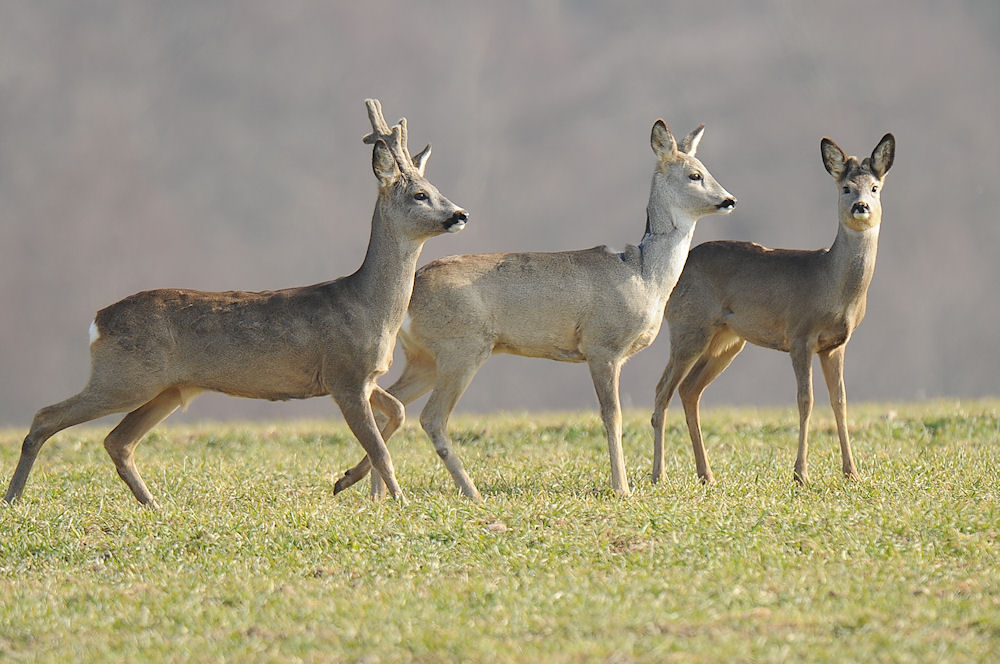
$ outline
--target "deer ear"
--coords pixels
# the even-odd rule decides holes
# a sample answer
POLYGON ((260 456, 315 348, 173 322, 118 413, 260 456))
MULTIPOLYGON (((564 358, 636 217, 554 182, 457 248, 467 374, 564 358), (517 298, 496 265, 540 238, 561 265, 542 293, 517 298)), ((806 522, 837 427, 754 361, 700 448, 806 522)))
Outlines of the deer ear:
POLYGON ((383 140, 377 139, 375 143, 372 160, 373 170, 379 181, 380 187, 385 187, 391 185, 400 177, 401 173, 395 159, 387 145, 383 140))
POLYGON ((824 137, 821 141, 821 154, 824 166, 829 173, 837 180, 841 180, 846 170, 847 157, 841 148, 830 138, 824 137))
POLYGON ((701 124, 681 141, 679 148, 680 151, 692 157, 696 156, 697 149, 704 132, 705 124, 701 124))
POLYGON ((427 144, 423 150, 413 156, 412 160, 414 165, 421 177, 423 177, 425 172, 426 163, 431 154, 431 145, 427 144))
POLYGON ((651 146, 654 152, 661 161, 674 161, 677 157, 678 150, 676 142, 671 132, 662 119, 658 119, 653 125, 651 133, 651 146))
POLYGON ((883 178, 893 164, 895 147, 895 140, 892 133, 887 133, 880 141, 873 151, 871 157, 871 163, 872 171, 879 179, 883 178))

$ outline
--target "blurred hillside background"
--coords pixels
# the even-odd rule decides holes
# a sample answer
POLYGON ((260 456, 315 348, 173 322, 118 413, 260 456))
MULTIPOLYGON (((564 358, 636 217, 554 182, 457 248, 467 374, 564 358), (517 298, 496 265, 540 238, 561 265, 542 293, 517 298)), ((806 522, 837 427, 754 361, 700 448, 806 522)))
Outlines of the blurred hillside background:
MULTIPOLYGON (((694 242, 726 238, 756 241, 772 247, 827 247, 836 235, 836 188, 820 162, 819 140, 830 135, 849 153, 865 157, 887 130, 897 137, 896 163, 885 185, 880 252, 865 322, 855 333, 846 357, 850 401, 997 395, 1000 384, 996 342, 1000 321, 1000 227, 995 206, 1000 168, 1000 3, 983 0, 808 3, 770 2, 329 2, 251 0, 238 2, 4 1, 0 8, 0 424, 27 427, 35 410, 79 391, 88 376, 87 330, 96 310, 134 292, 155 287, 262 290, 313 283, 351 273, 363 258, 376 191, 368 147, 359 140, 369 129, 362 100, 378 96, 390 121, 407 116, 413 148, 434 143, 427 175, 450 199, 472 211, 465 231, 428 241, 420 263, 451 253, 619 247, 641 240, 653 161, 648 136, 653 121, 662 116, 679 136, 706 122, 699 157, 740 203, 733 215, 703 219, 694 242)), ((488 361, 459 406, 464 411, 595 408, 596 400, 586 366, 499 356, 488 361)), ((794 381, 788 356, 750 346, 707 391, 705 404, 794 405, 794 381)), ((205 395, 184 418, 333 416, 337 409, 325 398, 283 405, 205 395)), ((621 382, 624 406, 648 408, 669 348, 665 326, 657 342, 627 363, 621 382)), ((817 404, 825 409, 826 389, 817 373, 817 404)))

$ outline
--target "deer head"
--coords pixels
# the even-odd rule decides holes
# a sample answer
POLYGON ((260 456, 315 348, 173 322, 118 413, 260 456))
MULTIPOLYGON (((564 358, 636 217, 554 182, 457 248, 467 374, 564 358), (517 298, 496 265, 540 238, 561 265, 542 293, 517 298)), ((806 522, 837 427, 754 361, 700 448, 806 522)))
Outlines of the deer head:
MULTIPOLYGON (((651 146, 658 160, 653 176, 650 206, 659 209, 673 208, 679 216, 673 219, 674 225, 691 224, 707 214, 732 212, 737 200, 720 185, 695 155, 704 131, 704 124, 697 127, 678 144, 664 121, 660 119, 654 123, 651 133, 651 146)), ((650 228, 651 232, 668 232, 669 228, 650 228)), ((651 222, 656 218, 655 210, 650 209, 651 222)))
POLYGON ((363 142, 374 145, 372 163, 379 185, 378 205, 383 211, 382 218, 394 220, 399 232, 412 239, 421 240, 446 232, 456 232, 465 228, 469 214, 448 200, 423 176, 432 146, 427 146, 414 157, 410 155, 407 145, 407 127, 405 117, 390 129, 384 119, 380 101, 368 98, 366 105, 373 132, 363 137, 363 142))
POLYGON ((825 168, 833 177, 840 189, 839 206, 839 216, 841 224, 855 231, 862 231, 877 227, 881 219, 881 204, 880 197, 884 177, 894 162, 895 141, 892 133, 887 133, 876 146, 871 155, 860 162, 855 156, 848 157, 844 152, 832 139, 825 137, 821 140, 821 154, 825 168))

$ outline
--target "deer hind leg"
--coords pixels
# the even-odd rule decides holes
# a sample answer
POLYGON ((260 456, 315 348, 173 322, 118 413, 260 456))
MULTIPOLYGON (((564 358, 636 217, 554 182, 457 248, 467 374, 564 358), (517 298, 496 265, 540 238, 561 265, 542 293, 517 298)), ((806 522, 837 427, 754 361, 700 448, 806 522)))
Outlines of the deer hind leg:
MULTIPOLYGON (((384 390, 386 392, 405 406, 429 392, 434 386, 436 375, 434 359, 428 354, 407 353, 405 366, 399 378, 390 386, 384 390)), ((383 416, 376 414, 379 427, 387 441, 391 433, 386 434, 384 427, 388 413, 383 416)))
POLYGON ((726 369, 735 357, 745 347, 745 341, 733 334, 718 334, 713 340, 708 348, 682 382, 679 388, 679 393, 685 413, 686 420, 692 442, 698 474, 704 484, 714 483, 714 476, 707 458, 700 426, 700 399, 707 386, 726 369))
POLYGON ((612 489, 616 495, 629 496, 630 492, 624 460, 621 439, 622 431, 619 383, 622 361, 616 357, 607 359, 589 359, 588 363, 600 406, 602 420, 606 430, 611 468, 612 489))
MULTIPOLYGON (((428 392, 433 387, 435 376, 433 360, 427 361, 423 356, 413 357, 408 354, 407 363, 400 378, 385 391, 405 406, 428 392)), ((371 471, 371 461, 366 455, 359 463, 344 472, 334 485, 334 495, 352 486, 371 471)), ((391 418, 390 414, 382 412, 375 400, 377 391, 373 391, 372 406, 380 411, 376 415, 376 421, 384 440, 388 439, 396 429, 386 430, 391 418)), ((373 498, 383 497, 385 493, 385 486, 377 472, 371 472, 371 494, 373 498)))
POLYGON ((857 479, 859 475, 855 466, 852 454, 847 426, 846 408, 847 404, 846 393, 843 375, 844 368, 845 344, 831 350, 819 353, 821 365, 828 389, 832 409, 835 417, 842 456, 842 468, 844 476, 849 479, 857 479))
POLYGON ((420 415, 421 426, 431 439, 437 454, 446 466, 454 481, 464 495, 478 502, 483 500, 471 477, 467 474, 459 457, 455 452, 447 432, 448 421, 452 412, 478 370, 489 356, 489 351, 475 353, 451 352, 446 359, 442 359, 438 368, 434 389, 420 415))
MULTIPOLYGON (((710 336, 700 332, 693 334, 671 334, 670 360, 656 386, 651 424, 654 432, 652 483, 660 482, 664 477, 663 461, 666 414, 669 403, 678 386, 687 375, 709 344, 710 336)), ((694 445, 694 433, 689 430, 694 445)), ((705 479, 699 467, 699 476, 705 479)))
POLYGON ((47 440, 57 433, 71 426, 96 419, 106 415, 127 410, 136 406, 143 401, 121 396, 112 399, 106 391, 95 387, 92 383, 80 393, 61 402, 41 409, 35 415, 30 429, 23 442, 19 460, 4 498, 10 504, 22 494, 27 478, 41 448, 47 440))
POLYGON ((808 484, 808 466, 807 462, 808 444, 808 432, 813 402, 812 371, 812 354, 809 344, 799 341, 791 345, 790 353, 797 384, 797 399, 799 415, 799 432, 798 447, 794 470, 794 480, 800 484, 808 484))
POLYGON ((342 389, 332 395, 340 408, 349 427, 364 449, 374 469, 386 483, 390 495, 401 502, 405 501, 396 479, 393 465, 388 449, 376 423, 370 400, 370 394, 366 397, 367 389, 359 388, 355 390, 342 389))
POLYGON ((180 388, 171 388, 163 392, 142 406, 129 413, 108 435, 104 441, 104 447, 114 462, 118 473, 140 504, 156 507, 155 501, 138 472, 134 460, 134 450, 144 435, 186 402, 180 388))

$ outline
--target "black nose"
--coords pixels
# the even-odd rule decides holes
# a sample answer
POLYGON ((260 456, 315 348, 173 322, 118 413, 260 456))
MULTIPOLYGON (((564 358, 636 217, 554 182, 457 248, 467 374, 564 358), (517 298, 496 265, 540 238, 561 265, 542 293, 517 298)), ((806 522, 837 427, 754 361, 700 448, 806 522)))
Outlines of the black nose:
POLYGON ((468 219, 468 213, 463 210, 458 210, 444 222, 443 226, 446 230, 450 230, 459 225, 460 223, 463 228, 468 219))
POLYGON ((724 201, 717 205, 717 209, 723 210, 730 209, 734 208, 737 202, 735 198, 731 197, 724 200, 724 201))
POLYGON ((852 207, 852 213, 863 213, 869 211, 869 207, 866 203, 862 202, 856 202, 852 207))

